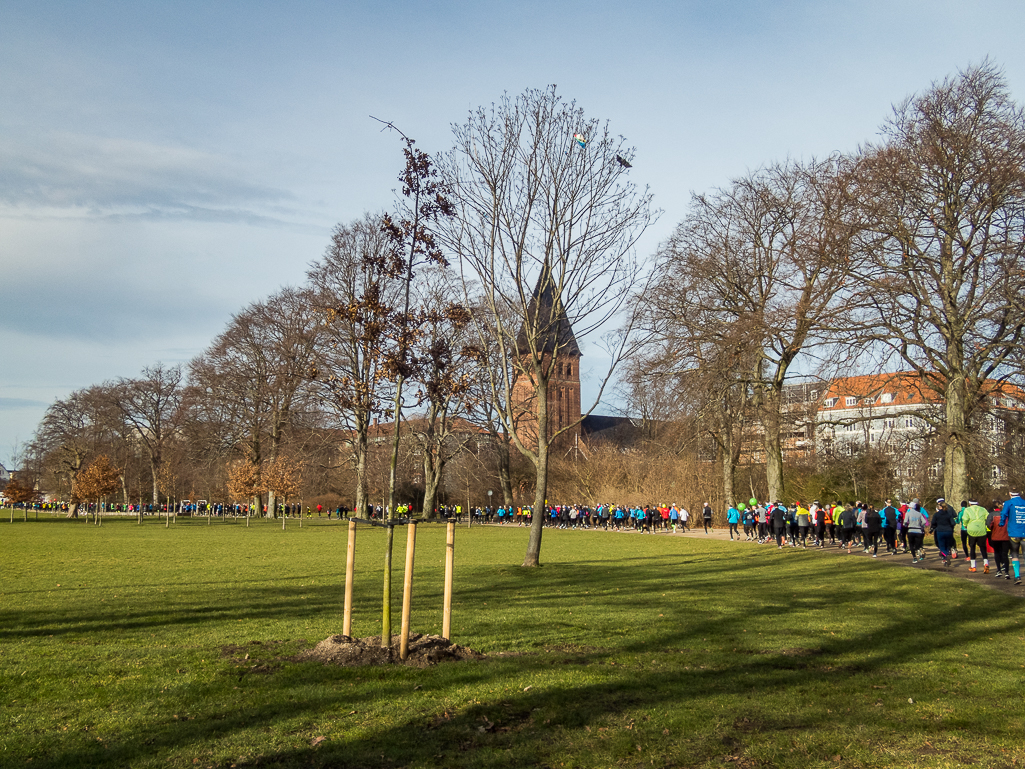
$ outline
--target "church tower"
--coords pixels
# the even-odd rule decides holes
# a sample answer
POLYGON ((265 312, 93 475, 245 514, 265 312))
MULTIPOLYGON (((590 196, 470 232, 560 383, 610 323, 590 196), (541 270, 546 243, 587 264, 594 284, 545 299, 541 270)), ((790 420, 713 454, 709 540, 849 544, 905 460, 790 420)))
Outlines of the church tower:
MULTIPOLYGON (((518 429, 525 443, 536 449, 538 437, 536 399, 532 370, 531 357, 536 355, 541 361, 542 370, 549 373, 547 400, 549 436, 579 420, 581 415, 580 360, 582 356, 567 316, 561 302, 555 295, 555 288, 550 272, 545 271, 539 278, 527 309, 526 320, 517 337, 518 373, 512 394, 518 429)), ((579 424, 560 437, 556 445, 569 447, 577 443, 579 432, 579 424)))

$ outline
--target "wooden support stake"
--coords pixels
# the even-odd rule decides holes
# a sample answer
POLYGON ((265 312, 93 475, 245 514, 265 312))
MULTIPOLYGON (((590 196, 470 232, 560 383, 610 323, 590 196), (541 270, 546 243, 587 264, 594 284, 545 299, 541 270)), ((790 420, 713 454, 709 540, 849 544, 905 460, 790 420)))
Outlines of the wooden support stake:
POLYGON ((447 525, 445 570, 444 579, 443 620, 442 635, 446 640, 450 640, 451 630, 451 611, 454 563, 454 551, 455 523, 450 521, 447 525))
POLYGON ((345 579, 344 600, 342 635, 351 637, 351 623, 353 588, 356 528, 356 521, 349 521, 348 528, 348 538, 345 579))
POLYGON ((400 660, 406 660, 408 655, 410 624, 411 598, 413 578, 416 526, 416 522, 410 521, 407 526, 407 541, 401 625, 400 660))

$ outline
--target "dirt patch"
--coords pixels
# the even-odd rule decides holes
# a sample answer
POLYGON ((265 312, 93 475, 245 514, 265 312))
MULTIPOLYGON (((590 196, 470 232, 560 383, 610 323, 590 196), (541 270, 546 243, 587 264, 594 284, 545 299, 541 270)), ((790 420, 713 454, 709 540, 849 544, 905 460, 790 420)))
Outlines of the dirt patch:
POLYGON ((342 635, 334 635, 318 643, 314 648, 301 652, 295 657, 295 661, 316 661, 323 664, 350 667, 396 664, 422 668, 446 661, 483 660, 486 656, 468 647, 455 644, 440 636, 411 633, 409 639, 409 651, 406 661, 399 658, 400 635, 392 635, 392 646, 381 648, 380 637, 353 638, 342 635))

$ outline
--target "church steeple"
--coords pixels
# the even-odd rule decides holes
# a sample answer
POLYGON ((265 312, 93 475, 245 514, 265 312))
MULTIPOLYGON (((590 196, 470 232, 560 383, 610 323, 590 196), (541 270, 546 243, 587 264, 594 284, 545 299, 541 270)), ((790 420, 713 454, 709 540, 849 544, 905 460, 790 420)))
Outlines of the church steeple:
MULTIPOLYGON (((548 434, 553 435, 581 418, 580 365, 581 351, 549 270, 544 270, 540 276, 527 308, 525 321, 517 336, 517 353, 525 369, 529 370, 531 365, 526 359, 535 353, 539 356, 542 368, 549 373, 547 392, 548 434)), ((536 447, 537 426, 536 419, 537 395, 530 376, 520 374, 513 386, 513 397, 520 415, 517 422, 528 434, 533 423, 534 441, 536 447)), ((572 445, 580 427, 565 432, 560 442, 572 445)))
POLYGON ((522 356, 532 352, 527 336, 528 327, 533 333, 537 353, 550 355, 556 352, 560 355, 580 357, 581 353, 561 299, 556 297, 554 280, 550 270, 546 269, 541 273, 527 308, 525 322, 517 335, 517 351, 522 356))

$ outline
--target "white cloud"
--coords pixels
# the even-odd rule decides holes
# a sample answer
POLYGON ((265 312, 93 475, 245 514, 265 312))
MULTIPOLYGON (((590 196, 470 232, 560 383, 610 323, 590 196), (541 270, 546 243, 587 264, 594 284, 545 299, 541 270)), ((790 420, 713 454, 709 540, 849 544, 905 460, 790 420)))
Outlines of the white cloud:
POLYGON ((251 180, 250 166, 242 160, 180 146, 125 139, 53 132, 31 140, 7 139, 0 148, 0 214, 9 217, 82 219, 98 217, 238 221, 253 224, 301 226, 308 218, 291 192, 251 180))

